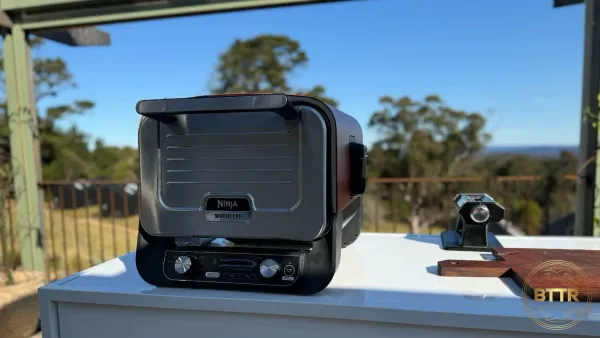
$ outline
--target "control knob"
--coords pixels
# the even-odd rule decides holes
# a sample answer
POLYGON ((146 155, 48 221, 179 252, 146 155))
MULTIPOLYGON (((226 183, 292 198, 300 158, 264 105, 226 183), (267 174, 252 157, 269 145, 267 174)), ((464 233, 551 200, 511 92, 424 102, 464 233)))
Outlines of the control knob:
POLYGON ((260 273, 263 277, 268 278, 270 278, 274 276, 280 269, 280 265, 275 261, 271 259, 267 259, 263 261, 262 261, 260 265, 260 273))
POLYGON ((180 256, 175 260, 174 267, 175 271, 179 274, 183 274, 187 273, 190 269, 192 265, 192 261, 190 257, 186 256, 180 256))

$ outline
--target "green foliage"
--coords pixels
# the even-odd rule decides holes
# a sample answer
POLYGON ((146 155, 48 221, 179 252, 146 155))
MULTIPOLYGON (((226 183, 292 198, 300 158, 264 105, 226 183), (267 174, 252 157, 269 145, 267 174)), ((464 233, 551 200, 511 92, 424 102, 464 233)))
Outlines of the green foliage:
POLYGON ((82 100, 80 101, 76 101, 71 105, 63 105, 47 108, 46 113, 45 120, 47 121, 54 122, 67 115, 83 114, 88 110, 94 108, 94 103, 90 101, 82 100))
POLYGON ((123 147, 105 146, 103 141, 97 140, 95 143, 95 147, 90 157, 90 162, 94 163, 94 167, 92 171, 92 177, 105 177, 117 180, 138 180, 139 166, 139 155, 138 150, 130 147, 123 147))
POLYGON ((390 160, 395 162, 393 173, 388 173, 398 177, 415 177, 448 176, 458 174, 464 166, 468 164, 470 158, 481 150, 490 139, 490 135, 484 131, 485 123, 484 117, 477 113, 468 113, 464 111, 450 108, 436 95, 429 95, 419 102, 408 97, 401 97, 397 99, 387 96, 380 98, 382 110, 374 112, 369 121, 369 127, 375 128, 382 136, 374 145, 377 153, 381 153, 390 160))
POLYGON ((288 76, 298 67, 306 65, 308 61, 307 55, 298 42, 285 36, 275 35, 261 35, 246 40, 236 39, 225 53, 221 54, 218 69, 220 85, 212 91, 217 93, 230 92, 267 92, 271 91, 286 92, 290 90, 288 83, 288 76))
POLYGON ((523 199, 513 199, 511 207, 511 220, 517 224, 529 235, 540 235, 540 227, 542 220, 542 209, 536 201, 523 199))
MULTIPOLYGON (((89 152, 87 148, 87 136, 81 132, 74 126, 66 131, 59 129, 56 125, 57 121, 69 115, 82 114, 95 106, 92 102, 85 100, 79 100, 69 104, 62 104, 57 106, 49 107, 43 115, 39 114, 37 118, 38 122, 38 130, 33 131, 35 135, 39 136, 40 144, 40 149, 44 178, 57 179, 55 178, 75 179, 88 172, 87 156, 89 152)), ((62 90, 76 86, 72 76, 63 60, 59 58, 51 58, 37 57, 32 60, 33 68, 36 102, 48 97, 57 96, 62 90)), ((0 149, 6 153, 10 152, 8 122, 11 117, 11 112, 7 112, 5 102, 1 106, 2 123, 0 127, 0 149)), ((30 43, 33 49, 43 46, 43 40, 35 37, 30 43)), ((3 60, 0 59, 1 68, 3 71, 3 60)))
MULTIPOLYGON (((96 142, 96 148, 92 151, 88 148, 89 136, 74 126, 64 130, 57 126, 57 122, 69 116, 84 114, 94 107, 94 103, 87 100, 77 100, 69 104, 62 104, 47 108, 44 114, 38 114, 38 129, 33 134, 39 136, 43 178, 47 180, 75 180, 81 178, 94 178, 100 176, 115 179, 137 179, 137 151, 131 148, 106 147, 101 141, 96 142)), ((33 66, 36 102, 48 97, 56 97, 65 89, 76 87, 73 77, 66 64, 61 58, 37 57, 32 60, 33 66)), ((10 154, 8 121, 11 116, 5 111, 6 103, 0 103, 0 151, 10 154)), ((37 49, 43 45, 43 40, 36 37, 32 39, 31 44, 32 48, 37 49)), ((0 68, 3 77, 3 60, 0 58, 0 68)))
POLYGON ((296 91, 295 94, 309 97, 316 98, 327 104, 331 106, 336 107, 339 105, 338 101, 332 98, 326 96, 324 87, 320 85, 318 85, 307 91, 296 91))
POLYGON ((294 93, 314 97, 334 106, 338 105, 337 101, 325 95, 325 87, 318 85, 308 90, 290 88, 289 78, 298 68, 305 67, 308 62, 308 56, 297 41, 283 35, 260 35, 246 40, 236 39, 225 52, 220 55, 217 69, 217 83, 212 86, 211 92, 216 94, 241 92, 260 93, 294 93))

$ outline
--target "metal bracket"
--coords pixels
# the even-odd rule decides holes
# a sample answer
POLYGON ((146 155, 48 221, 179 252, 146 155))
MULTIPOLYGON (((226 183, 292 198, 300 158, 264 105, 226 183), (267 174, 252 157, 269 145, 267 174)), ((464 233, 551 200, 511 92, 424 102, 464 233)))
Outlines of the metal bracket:
POLYGON ((494 234, 488 231, 488 227, 490 223, 500 222, 504 217, 504 207, 494 201, 491 197, 486 194, 471 194, 463 193, 455 196, 454 203, 459 213, 457 221, 456 230, 450 230, 440 233, 443 250, 474 251, 487 251, 493 248, 503 247, 497 239, 494 234))

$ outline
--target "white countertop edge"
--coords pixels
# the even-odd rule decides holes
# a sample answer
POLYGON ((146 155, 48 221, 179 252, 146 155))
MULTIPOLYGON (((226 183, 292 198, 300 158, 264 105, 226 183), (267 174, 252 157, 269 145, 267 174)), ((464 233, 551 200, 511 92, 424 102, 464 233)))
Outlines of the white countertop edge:
MULTIPOLYGON (((180 297, 175 305, 172 301, 173 296, 152 295, 152 303, 148 302, 148 295, 120 294, 96 291, 89 291, 77 293, 48 285, 39 289, 39 295, 40 303, 55 302, 63 302, 102 305, 200 311, 215 311, 235 313, 272 315, 281 316, 295 316, 313 318, 315 312, 320 313, 319 318, 412 325, 447 327, 487 330, 555 334, 564 334, 564 331, 552 331, 540 327, 528 318, 492 315, 468 315, 456 313, 395 309, 383 309, 308 303, 293 303, 288 306, 281 306, 283 302, 203 297, 201 302, 198 298, 180 297), (506 320, 510 320, 510 324, 506 325, 506 320)), ((598 331, 598 322, 582 322, 567 331, 569 335, 577 335, 588 336, 598 331)))
MULTIPOLYGON (((595 241, 600 242, 600 238, 596 237, 582 236, 544 236, 540 235, 536 236, 530 236, 518 237, 507 235, 494 235, 498 240, 505 239, 511 240, 514 239, 521 239, 525 238, 529 241, 536 241, 534 242, 546 241, 550 242, 558 240, 562 241, 575 242, 584 242, 595 241)), ((388 233, 366 232, 362 232, 360 236, 385 237, 414 237, 435 238, 439 238, 441 234, 419 234, 397 233, 388 233)))

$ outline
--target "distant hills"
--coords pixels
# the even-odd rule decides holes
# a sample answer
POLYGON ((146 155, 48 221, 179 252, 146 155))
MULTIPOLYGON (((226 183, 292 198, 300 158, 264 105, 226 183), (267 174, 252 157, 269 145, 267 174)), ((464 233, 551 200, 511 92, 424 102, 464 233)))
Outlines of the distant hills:
POLYGON ((512 154, 518 154, 534 156, 547 157, 554 157, 559 156, 561 151, 566 150, 576 155, 578 154, 578 146, 568 145, 559 146, 547 145, 542 146, 491 146, 487 148, 485 152, 488 154, 499 154, 503 153, 512 154))

